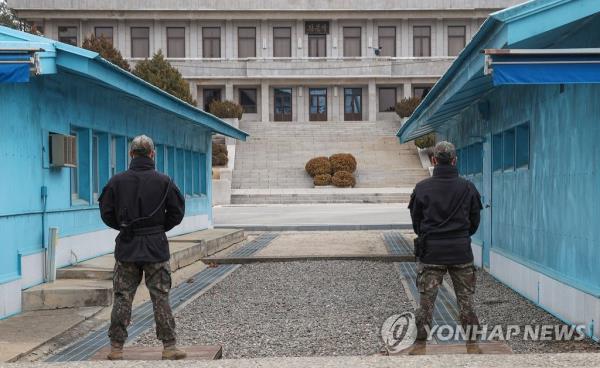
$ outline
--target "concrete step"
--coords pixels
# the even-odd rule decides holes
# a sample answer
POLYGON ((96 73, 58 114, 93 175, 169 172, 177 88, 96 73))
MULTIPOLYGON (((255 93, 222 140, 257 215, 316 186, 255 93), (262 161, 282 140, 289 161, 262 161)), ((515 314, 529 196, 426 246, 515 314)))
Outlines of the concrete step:
POLYGON ((234 190, 232 194, 232 204, 296 204, 319 203, 407 203, 412 192, 412 187, 401 187, 399 188, 314 188, 310 189, 304 188, 278 189, 248 189, 234 190))
MULTIPOLYGON (((25 311, 49 309, 98 306, 106 306, 112 303, 112 280, 115 261, 112 253, 74 265, 63 268, 57 270, 57 280, 52 283, 42 284, 23 291, 23 307, 25 311)), ((209 229, 170 238, 169 243, 171 256, 170 261, 172 272, 180 269, 229 247, 244 240, 245 236, 243 230, 237 229, 209 229)))
POLYGON ((408 203, 411 194, 400 194, 396 195, 382 194, 360 194, 358 195, 313 195, 315 196, 306 195, 232 195, 231 204, 303 204, 326 203, 408 203))

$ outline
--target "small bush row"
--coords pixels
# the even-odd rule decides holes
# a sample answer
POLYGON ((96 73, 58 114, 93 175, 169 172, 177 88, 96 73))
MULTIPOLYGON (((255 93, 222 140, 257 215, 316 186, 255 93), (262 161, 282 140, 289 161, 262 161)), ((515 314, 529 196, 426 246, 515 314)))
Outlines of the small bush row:
POLYGON ((308 161, 304 168, 310 176, 313 177, 314 186, 323 186, 332 184, 338 187, 354 187, 356 183, 353 173, 356 171, 357 165, 357 161, 353 155, 346 153, 340 153, 327 157, 323 156, 314 158, 308 161))

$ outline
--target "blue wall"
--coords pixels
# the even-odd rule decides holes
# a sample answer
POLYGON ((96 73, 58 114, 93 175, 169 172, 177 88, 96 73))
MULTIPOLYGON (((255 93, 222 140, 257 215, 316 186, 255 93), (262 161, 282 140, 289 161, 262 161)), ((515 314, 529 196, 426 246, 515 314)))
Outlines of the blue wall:
MULTIPOLYGON (((19 275, 18 253, 31 253, 42 248, 42 204, 41 189, 44 185, 48 187, 47 220, 45 227, 59 227, 61 237, 104 229, 105 225, 101 222, 96 203, 87 204, 71 200, 71 177, 69 168, 48 168, 48 132, 69 134, 75 126, 78 130, 80 145, 93 134, 98 134, 100 155, 100 189, 110 175, 110 168, 108 152, 112 135, 117 137, 117 171, 124 170, 126 163, 127 139, 140 134, 150 135, 157 143, 177 152, 184 149, 196 152, 201 166, 199 180, 202 191, 186 190, 183 186, 184 182, 176 182, 182 191, 191 193, 186 198, 186 215, 208 214, 211 218, 210 188, 210 165, 211 133, 206 129, 128 96, 60 69, 58 74, 35 77, 28 84, 0 84, 0 103, 2 114, 0 118, 0 171, 2 175, 2 194, 0 198, 0 233, 2 237, 0 248, 0 283, 19 275)), ((80 150, 79 172, 91 173, 91 167, 80 150)), ((80 174, 82 188, 91 188, 88 175, 80 174)))
MULTIPOLYGON (((600 259, 600 205, 600 174, 598 170, 600 163, 600 85, 570 85, 562 86, 552 85, 548 86, 505 86, 494 90, 486 99, 490 102, 491 112, 489 121, 483 122, 473 107, 463 112, 449 128, 440 134, 455 143, 458 148, 471 144, 480 137, 487 137, 526 122, 530 123, 530 155, 528 167, 496 171, 468 177, 473 180, 483 193, 483 175, 491 175, 492 233, 492 249, 572 286, 596 295, 600 294, 600 274, 597 267, 600 259)), ((483 156, 492 155, 490 147, 483 156)), ((480 231, 476 237, 484 238, 480 231)))

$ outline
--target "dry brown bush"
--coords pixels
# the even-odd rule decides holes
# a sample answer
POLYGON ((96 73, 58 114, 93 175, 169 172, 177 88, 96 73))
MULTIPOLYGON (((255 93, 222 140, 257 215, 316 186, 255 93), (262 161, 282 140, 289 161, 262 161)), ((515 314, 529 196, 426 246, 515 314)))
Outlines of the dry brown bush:
POLYGON ((346 171, 351 173, 355 172, 357 166, 357 162, 355 158, 352 154, 346 153, 338 153, 338 154, 331 155, 329 159, 333 173, 336 173, 340 171, 346 171))
POLYGON ((353 174, 347 171, 338 171, 333 175, 332 180, 333 185, 337 187, 354 187, 356 183, 356 182, 355 178, 353 174))
POLYGON ((316 175, 327 174, 331 174, 331 165, 329 159, 326 157, 317 157, 308 161, 306 165, 305 164, 305 169, 311 177, 315 177, 316 175))
POLYGON ((319 174, 314 177, 314 185, 317 186, 322 186, 331 185, 332 181, 332 176, 329 174, 319 174))

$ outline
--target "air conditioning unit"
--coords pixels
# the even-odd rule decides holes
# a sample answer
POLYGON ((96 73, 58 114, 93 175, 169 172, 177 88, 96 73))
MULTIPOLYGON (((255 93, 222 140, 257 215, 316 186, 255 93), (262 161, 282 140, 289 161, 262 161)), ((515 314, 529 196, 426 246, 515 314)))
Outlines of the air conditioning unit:
POLYGON ((76 136, 50 133, 50 165, 53 167, 77 167, 77 143, 76 136))

